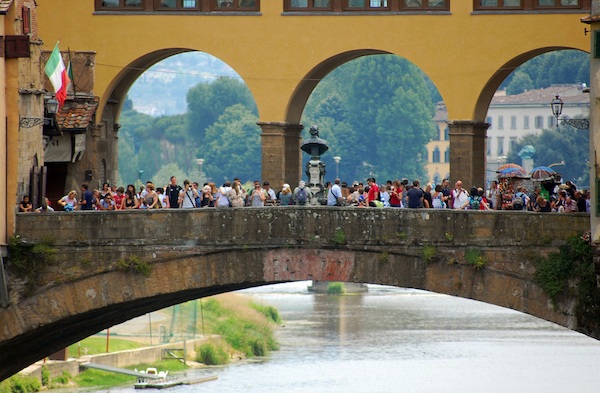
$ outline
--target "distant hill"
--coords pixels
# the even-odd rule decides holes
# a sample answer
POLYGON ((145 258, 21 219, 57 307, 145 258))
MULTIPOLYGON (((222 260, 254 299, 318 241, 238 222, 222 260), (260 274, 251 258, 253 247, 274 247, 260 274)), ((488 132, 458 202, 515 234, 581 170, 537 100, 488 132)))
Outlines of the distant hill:
POLYGON ((133 103, 133 107, 138 112, 154 116, 182 114, 187 111, 186 96, 188 90, 195 85, 202 82, 211 82, 220 77, 240 77, 235 71, 225 63, 209 54, 201 52, 189 52, 168 58, 153 66, 136 81, 128 92, 128 97, 133 103))

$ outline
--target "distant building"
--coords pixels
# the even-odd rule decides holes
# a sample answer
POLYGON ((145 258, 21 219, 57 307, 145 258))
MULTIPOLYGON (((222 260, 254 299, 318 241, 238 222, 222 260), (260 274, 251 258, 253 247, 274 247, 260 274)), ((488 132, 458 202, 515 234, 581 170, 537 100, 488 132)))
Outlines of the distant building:
MULTIPOLYGON (((585 86, 577 84, 568 85, 554 85, 547 88, 532 90, 516 95, 506 95, 505 91, 498 91, 494 96, 487 113, 486 122, 491 124, 487 131, 486 150, 486 183, 496 178, 496 171, 498 167, 505 163, 508 154, 522 137, 529 134, 539 134, 544 129, 548 129, 556 126, 556 119, 552 112, 550 103, 558 94, 564 104, 561 118, 589 118, 589 97, 585 86)), ((448 177, 449 169, 449 153, 445 153, 449 147, 446 109, 444 103, 439 103, 434 119, 438 132, 437 136, 427 144, 428 155, 427 160, 428 181, 437 185, 443 178, 448 177)))

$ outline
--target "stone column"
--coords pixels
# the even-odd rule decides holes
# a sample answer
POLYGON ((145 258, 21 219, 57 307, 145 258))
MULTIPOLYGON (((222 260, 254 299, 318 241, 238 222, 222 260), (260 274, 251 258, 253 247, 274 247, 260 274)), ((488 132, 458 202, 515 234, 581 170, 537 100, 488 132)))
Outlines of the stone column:
POLYGON ((302 125, 298 124, 291 124, 283 122, 257 122, 262 130, 262 181, 269 181, 273 188, 279 189, 281 182, 289 183, 293 190, 301 179, 301 137, 302 125))
MULTIPOLYGON (((600 55, 599 51, 595 46, 595 36, 600 33, 600 0, 594 0, 592 3, 592 15, 582 21, 589 24, 591 32, 590 36, 591 40, 590 44, 591 48, 590 52, 590 108, 589 112, 590 154, 589 158, 590 166, 590 194, 591 210, 590 215, 591 227, 590 229, 592 242, 596 245, 597 251, 600 247, 600 208, 598 201, 600 178, 600 117, 599 113, 600 107, 600 55)), ((597 278, 600 283, 600 258, 597 254, 594 259, 597 271, 597 278)))
POLYGON ((450 167, 451 183, 461 180, 464 188, 469 189, 473 186, 485 188, 485 149, 486 131, 490 124, 482 122, 478 122, 467 120, 449 121, 450 155, 450 167))

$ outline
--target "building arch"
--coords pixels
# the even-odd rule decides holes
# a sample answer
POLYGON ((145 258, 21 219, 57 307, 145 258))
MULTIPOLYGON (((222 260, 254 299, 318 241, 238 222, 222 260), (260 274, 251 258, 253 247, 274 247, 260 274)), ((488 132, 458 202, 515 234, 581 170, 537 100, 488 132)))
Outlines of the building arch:
POLYGON ((542 47, 528 51, 514 57, 502 65, 489 79, 481 91, 478 98, 474 109, 473 120, 477 122, 486 122, 486 115, 493 96, 503 81, 519 66, 535 57, 549 52, 561 50, 581 50, 580 48, 559 46, 554 46, 552 47, 542 47))

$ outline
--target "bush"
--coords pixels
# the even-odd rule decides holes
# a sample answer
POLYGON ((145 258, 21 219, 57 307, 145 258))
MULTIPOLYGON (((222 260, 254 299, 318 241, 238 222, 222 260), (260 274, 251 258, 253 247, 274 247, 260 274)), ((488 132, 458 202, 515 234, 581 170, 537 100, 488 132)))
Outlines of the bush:
POLYGON ((344 283, 340 282, 330 282, 328 285, 327 290, 327 294, 340 295, 345 293, 346 289, 344 283))
POLYGON ((266 317, 272 322, 277 324, 281 324, 282 320, 277 309, 275 307, 262 305, 261 304, 251 303, 251 307, 255 309, 265 316, 266 317))
POLYGON ((218 365, 227 364, 230 359, 229 355, 226 350, 222 345, 217 345, 213 342, 208 342, 200 346, 197 351, 196 361, 208 365, 218 365))
POLYGON ((40 381, 35 378, 21 375, 17 374, 4 381, 0 382, 0 393, 31 393, 40 391, 41 385, 40 381))

